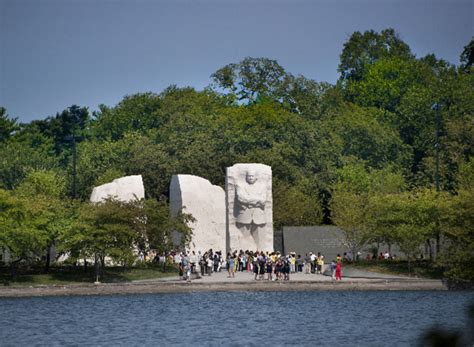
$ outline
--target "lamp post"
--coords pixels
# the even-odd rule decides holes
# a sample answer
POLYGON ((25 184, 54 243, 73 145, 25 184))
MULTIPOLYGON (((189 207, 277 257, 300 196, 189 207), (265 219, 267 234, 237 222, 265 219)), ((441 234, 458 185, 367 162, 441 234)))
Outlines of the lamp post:
POLYGON ((439 166, 440 158, 439 160, 440 140, 440 104, 438 103, 434 103, 432 107, 432 108, 435 112, 436 135, 435 149, 436 157, 435 175, 435 179, 436 191, 439 192, 440 190, 439 166))
MULTIPOLYGON (((440 109, 441 107, 439 103, 433 103, 432 108, 435 112, 435 124, 436 128, 435 147, 435 185, 437 193, 441 192, 440 191, 440 179, 439 175, 440 155, 440 109)), ((440 237, 439 224, 437 221, 436 226, 436 257, 440 251, 440 237)))

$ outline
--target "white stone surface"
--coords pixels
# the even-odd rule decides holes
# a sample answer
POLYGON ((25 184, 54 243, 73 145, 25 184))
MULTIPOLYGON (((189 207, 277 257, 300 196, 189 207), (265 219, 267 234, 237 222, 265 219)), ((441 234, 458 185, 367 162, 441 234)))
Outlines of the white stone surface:
POLYGON ((227 168, 226 181, 226 203, 228 250, 233 251, 246 250, 273 251, 273 226, 272 203, 272 174, 271 167, 263 164, 237 164, 227 168))
MULTIPOLYGON (((226 251, 226 225, 225 192, 221 187, 213 185, 207 180, 203 178, 191 175, 173 175, 170 186, 170 206, 172 215, 176 215, 182 208, 184 213, 190 213, 196 220, 190 225, 193 230, 193 236, 188 248, 191 251, 200 251, 203 253, 211 248, 215 251, 226 251)), ((175 233, 173 241, 175 245, 180 245, 180 235, 175 233)))
POLYGON ((116 179, 109 183, 98 186, 93 189, 90 199, 90 201, 95 203, 100 202, 110 197, 115 198, 122 201, 128 202, 137 199, 139 200, 144 198, 145 194, 143 182, 141 175, 134 175, 130 176, 127 176, 116 179))

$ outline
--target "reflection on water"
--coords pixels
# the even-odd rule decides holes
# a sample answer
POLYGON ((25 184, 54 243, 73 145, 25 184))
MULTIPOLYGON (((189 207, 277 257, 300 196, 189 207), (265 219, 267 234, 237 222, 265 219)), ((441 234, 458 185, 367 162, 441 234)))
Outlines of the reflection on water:
POLYGON ((407 292, 261 292, 203 293, 109 296, 0 299, 0 346, 49 345, 57 346, 72 345, 99 345, 103 346, 130 345, 253 345, 257 346, 278 345, 312 345, 335 346, 343 343, 358 346, 415 345, 418 337, 435 324, 449 330, 466 328, 466 309, 474 300, 474 292, 431 292, 427 291, 407 292))

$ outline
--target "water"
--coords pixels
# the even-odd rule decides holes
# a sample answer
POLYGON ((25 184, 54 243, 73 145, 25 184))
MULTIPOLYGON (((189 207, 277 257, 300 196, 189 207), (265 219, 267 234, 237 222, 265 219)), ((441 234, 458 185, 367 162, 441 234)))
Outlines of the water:
POLYGON ((169 294, 115 296, 52 297, 0 299, 0 346, 22 346, 39 345, 58 346, 73 345, 116 346, 146 346, 195 345, 225 346, 229 345, 278 346, 282 345, 303 346, 334 346, 344 344, 354 346, 395 346, 416 345, 419 336, 434 325, 439 325, 449 330, 466 329, 467 319, 466 308, 474 302, 474 292, 431 292, 427 291, 405 292, 248 292, 169 294))

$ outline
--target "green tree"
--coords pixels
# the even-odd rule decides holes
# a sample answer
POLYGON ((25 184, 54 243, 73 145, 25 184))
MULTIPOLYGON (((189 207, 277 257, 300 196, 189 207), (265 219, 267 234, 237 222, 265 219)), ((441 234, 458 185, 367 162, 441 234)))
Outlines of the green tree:
POLYGON ((420 251, 421 247, 427 239, 434 237, 438 226, 440 207, 440 200, 443 196, 439 197, 437 193, 431 189, 417 189, 419 190, 385 194, 377 196, 372 202, 371 221, 373 228, 383 235, 399 245, 401 251, 406 254, 408 261, 408 270, 411 271, 411 261, 420 251))
POLYGON ((346 92, 350 99, 356 103, 363 106, 369 106, 381 108, 391 112, 395 111, 402 97, 413 84, 421 79, 420 74, 421 72, 414 60, 407 60, 397 57, 392 57, 378 60, 365 68, 365 73, 363 78, 356 80, 351 80, 347 83, 346 92))
POLYGON ((93 133, 97 138, 105 140, 117 140, 123 137, 126 132, 137 132, 144 133, 150 129, 157 128, 165 121, 160 111, 162 101, 159 95, 149 92, 147 93, 140 93, 126 96, 114 107, 108 107, 104 105, 99 105, 99 111, 94 114, 93 133))
POLYGON ((89 124, 90 118, 88 109, 85 107, 80 107, 76 105, 72 105, 60 113, 58 113, 53 117, 49 117, 44 120, 33 120, 27 127, 33 127, 39 130, 45 136, 53 139, 56 152, 58 155, 66 151, 68 154, 71 150, 73 140, 79 142, 83 140, 86 134, 85 132, 89 124))
POLYGON ((341 81, 350 80, 359 80, 363 78, 368 67, 380 59, 390 57, 399 57, 403 59, 411 59, 413 56, 409 47, 391 27, 383 30, 379 33, 373 30, 365 31, 363 34, 358 31, 354 32, 349 39, 344 45, 340 58, 340 63, 337 70, 341 73, 341 81))
POLYGON ((461 65, 461 69, 468 71, 474 64, 474 38, 472 38, 470 42, 465 46, 463 51, 461 54, 460 59, 461 65))
POLYGON ((277 230, 281 230, 283 226, 319 225, 322 222, 323 214, 322 208, 316 196, 312 196, 302 189, 302 187, 296 186, 291 186, 275 178, 273 186, 273 202, 274 228, 277 230))
POLYGON ((18 127, 16 118, 10 118, 7 113, 6 109, 4 107, 0 107, 0 143, 1 143, 7 140, 13 133, 18 127))
POLYGON ((247 57, 238 63, 229 64, 219 69, 211 76, 217 90, 223 90, 225 94, 230 94, 234 99, 251 104, 266 98, 269 100, 278 100, 282 95, 288 83, 288 76, 283 68, 277 61, 266 58, 255 58, 247 57))
POLYGON ((30 129, 22 128, 13 136, 3 143, 0 142, 0 187, 7 189, 15 189, 31 170, 48 170, 58 168, 58 159, 55 155, 53 141, 40 133, 36 130, 30 131, 30 129))
POLYGON ((368 242, 386 242, 390 244, 394 242, 393 229, 388 229, 377 219, 385 215, 381 209, 384 205, 382 196, 399 193, 405 189, 405 183, 403 177, 391 167, 380 170, 367 170, 361 162, 346 165, 338 171, 338 179, 331 189, 332 196, 330 205, 332 221, 343 230, 345 237, 345 244, 355 256, 368 242))
POLYGON ((64 251, 69 251, 71 255, 86 259, 93 258, 95 262, 96 272, 97 276, 101 275, 106 262, 106 257, 110 257, 112 261, 126 265, 132 264, 136 257, 135 251, 142 242, 144 236, 143 221, 139 207, 135 202, 124 202, 113 199, 108 199, 103 202, 98 204, 85 203, 80 208, 77 223, 68 232, 61 234, 61 241, 64 251))
POLYGON ((16 269, 18 264, 22 261, 29 261, 37 259, 44 253, 47 243, 47 235, 36 228, 42 217, 27 208, 31 207, 26 200, 14 196, 11 192, 0 189, 0 248, 7 251, 11 257, 10 264, 12 276, 16 276, 16 269))
POLYGON ((60 232, 71 225, 71 221, 67 217, 66 206, 67 208, 67 200, 64 200, 65 190, 65 182, 64 177, 52 171, 31 171, 19 186, 15 193, 21 198, 29 220, 28 223, 39 233, 46 242, 44 251, 45 257, 45 272, 49 271, 51 261, 50 256, 52 247, 56 245, 57 238, 60 232))
POLYGON ((468 281, 474 281, 474 268, 471 266, 474 262, 474 191, 472 183, 474 178, 474 162, 472 160, 462 165, 457 176, 458 186, 457 194, 446 200, 441 206, 441 226, 445 240, 444 246, 439 260, 440 264, 445 267, 447 277, 455 280, 468 281))
POLYGON ((369 200, 370 182, 370 176, 361 163, 353 165, 347 165, 339 170, 339 177, 336 183, 332 186, 331 193, 332 195, 330 204, 331 214, 331 218, 334 224, 341 228, 344 234, 343 244, 351 251, 354 257, 365 245, 369 241, 370 237, 369 231, 367 227, 367 216, 369 200))

